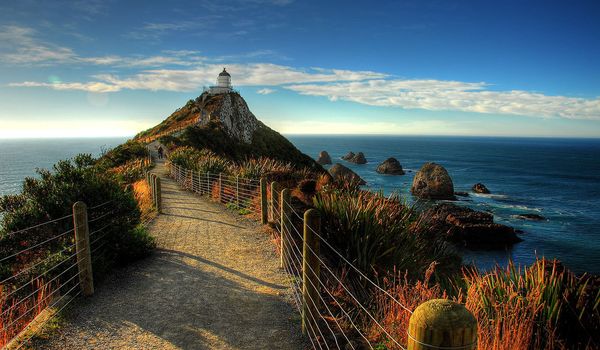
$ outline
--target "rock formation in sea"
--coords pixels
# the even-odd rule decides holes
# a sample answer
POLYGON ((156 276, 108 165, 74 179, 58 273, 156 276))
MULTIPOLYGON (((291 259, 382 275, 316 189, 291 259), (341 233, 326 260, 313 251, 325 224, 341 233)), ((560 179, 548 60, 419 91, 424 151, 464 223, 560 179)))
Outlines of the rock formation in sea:
POLYGON ((346 154, 347 155, 340 157, 344 160, 348 161, 352 159, 355 155, 353 152, 349 152, 346 154))
POLYGON ((356 164, 366 164, 367 162, 367 161, 363 152, 358 152, 355 156, 350 159, 349 161, 356 164))
POLYGON ((452 180, 447 171, 442 165, 430 162, 423 165, 420 170, 416 173, 412 183, 411 192, 414 196, 424 199, 452 200, 455 199, 454 194, 454 188, 452 180))
POLYGON ((327 151, 321 151, 317 160, 317 163, 322 164, 320 165, 332 164, 332 161, 330 156, 327 151))
POLYGON ((378 166, 376 170, 377 172, 381 174, 398 175, 403 175, 405 174, 400 163, 396 158, 390 157, 380 164, 378 166))
POLYGON ((490 193, 489 189, 482 183, 478 183, 474 185, 473 185, 472 189, 474 193, 488 194, 490 193))
POLYGON ((367 162, 366 158, 363 152, 359 152, 355 154, 354 152, 350 152, 343 156, 342 159, 352 163, 359 164, 366 164, 367 162))
POLYGON ((341 181, 358 182, 361 186, 367 183, 358 175, 350 169, 338 163, 334 164, 329 170, 330 175, 332 176, 335 181, 341 181))
POLYGON ((514 229, 511 227, 493 222, 493 215, 489 213, 477 211, 469 208, 449 203, 443 203, 435 206, 424 213, 425 217, 429 222, 429 227, 432 232, 443 235, 445 239, 465 245, 467 247, 475 249, 502 249, 511 245, 523 241, 517 235, 514 229))

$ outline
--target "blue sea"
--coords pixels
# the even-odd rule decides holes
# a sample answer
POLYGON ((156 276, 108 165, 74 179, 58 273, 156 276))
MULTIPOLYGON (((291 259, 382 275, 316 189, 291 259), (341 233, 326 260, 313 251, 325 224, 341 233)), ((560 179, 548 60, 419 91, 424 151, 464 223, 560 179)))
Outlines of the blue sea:
POLYGON ((0 195, 15 194, 21 191, 23 181, 25 177, 29 177, 36 176, 36 168, 49 169, 59 160, 71 158, 81 153, 88 153, 94 156, 100 156, 102 152, 118 145, 126 141, 126 138, 93 138, 45 139, 0 139, 0 195))
MULTIPOLYGON (((446 167, 453 179, 456 191, 469 191, 473 183, 482 182, 492 191, 491 195, 471 195, 467 198, 462 198, 460 203, 478 209, 492 212, 497 222, 504 223, 524 231, 523 240, 508 251, 462 251, 465 262, 474 263, 482 268, 489 268, 497 263, 504 264, 510 259, 522 264, 530 264, 536 256, 557 257, 576 272, 600 273, 600 140, 455 137, 287 136, 303 152, 315 158, 322 149, 328 151, 334 160, 351 168, 364 178, 372 190, 383 190, 387 193, 398 191, 410 199, 409 191, 413 176, 423 163, 433 161, 446 167), (377 165, 389 157, 396 157, 405 169, 413 171, 401 176, 380 175, 375 172, 377 165), (349 151, 364 152, 369 162, 364 165, 355 165, 339 159, 349 151), (516 219, 516 214, 535 213, 545 216, 547 221, 537 222, 516 219)), ((97 156, 107 149, 123 143, 126 138, 80 139, 0 140, 0 195, 18 193, 26 176, 35 176, 35 168, 49 168, 60 159, 70 158, 79 153, 90 153, 97 156)))
POLYGON ((492 267, 497 263, 505 265, 509 258, 520 264, 529 264, 537 257, 556 257, 576 272, 600 273, 600 139, 498 138, 474 137, 350 136, 287 136, 303 152, 316 158, 321 150, 327 150, 334 161, 349 167, 361 176, 372 190, 384 190, 386 194, 398 191, 411 201, 410 188, 414 174, 424 163, 432 161, 444 166, 452 177, 456 191, 471 191, 472 184, 483 182, 493 194, 487 195, 471 194, 466 198, 460 198, 460 203, 476 209, 493 213, 496 222, 503 223, 524 231, 521 237, 524 241, 515 245, 509 251, 462 251, 464 260, 485 269, 492 267), (389 157, 394 157, 399 160, 405 170, 412 170, 401 176, 379 175, 375 170, 378 164, 389 157), (350 151, 365 153, 368 163, 364 165, 357 165, 343 161, 339 158, 350 151), (548 220, 537 222, 518 219, 516 214, 532 213, 544 216, 548 220))

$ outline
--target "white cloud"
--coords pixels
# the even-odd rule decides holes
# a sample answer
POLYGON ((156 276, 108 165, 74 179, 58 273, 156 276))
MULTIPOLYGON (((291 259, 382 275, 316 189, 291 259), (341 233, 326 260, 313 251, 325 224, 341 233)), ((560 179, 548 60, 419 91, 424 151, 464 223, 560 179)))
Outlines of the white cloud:
MULTIPOLYGON (((91 76, 90 81, 78 82, 45 82, 27 81, 8 84, 14 87, 43 87, 58 90, 76 90, 102 93, 132 90, 198 91, 204 86, 212 84, 224 65, 232 73, 234 86, 262 86, 258 93, 268 94, 274 91, 271 87, 279 86, 304 95, 328 97, 331 101, 343 100, 368 105, 439 111, 452 111, 577 119, 600 120, 600 98, 587 98, 545 95, 541 93, 515 90, 503 91, 491 90, 487 83, 417 79, 395 79, 381 72, 332 69, 317 67, 306 69, 270 63, 247 63, 215 64, 224 58, 210 58, 201 56, 198 51, 164 51, 157 55, 149 56, 138 55, 130 56, 113 55, 85 57, 79 55, 69 48, 42 42, 36 38, 37 33, 30 28, 17 26, 2 26, 0 32, 0 62, 12 64, 36 64, 40 65, 57 64, 76 64, 110 68, 119 72, 119 68, 139 69, 137 73, 125 75, 119 73, 111 74, 99 73, 91 76)), ((259 50, 246 57, 259 57, 273 52, 268 50, 259 50)), ((175 27, 156 24, 150 27, 157 30, 175 30, 175 27)), ((237 61, 230 57, 229 63, 237 61)))
POLYGON ((1 26, 0 31, 0 63, 16 65, 40 65, 75 64, 120 67, 146 68, 172 66, 191 66, 207 60, 197 51, 185 50, 173 51, 163 51, 160 55, 146 56, 137 55, 133 56, 124 56, 114 55, 83 57, 75 53, 72 49, 44 42, 38 38, 38 33, 31 28, 18 26, 1 26))
MULTIPOLYGON (((91 89, 99 89, 103 92, 113 92, 125 89, 134 90, 142 90, 191 91, 198 90, 204 85, 213 84, 216 77, 221 70, 223 66, 214 64, 203 64, 191 69, 161 69, 147 70, 124 78, 117 75, 101 74, 93 76, 97 81, 82 83, 69 83, 51 84, 43 82, 35 82, 13 83, 9 86, 22 87, 48 87, 59 90, 73 90, 96 91, 91 89)), ((235 85, 244 86, 273 86, 296 83, 329 82, 380 78, 386 75, 378 73, 365 71, 321 70, 317 71, 300 69, 267 63, 258 63, 256 64, 234 64, 226 65, 228 70, 234 75, 233 80, 235 85)))
POLYGON ((17 87, 44 87, 51 88, 57 90, 75 90, 100 93, 115 92, 121 90, 118 86, 113 85, 100 82, 78 83, 65 83, 59 82, 53 83, 35 82, 28 81, 20 83, 12 83, 8 86, 17 87))
POLYGON ((509 91, 498 91, 486 90, 487 85, 483 83, 468 83, 452 81, 428 80, 388 80, 377 79, 373 80, 349 82, 339 82, 328 84, 295 84, 284 87, 305 95, 328 97, 331 101, 344 100, 374 106, 381 106, 398 107, 406 109, 421 109, 435 111, 455 111, 485 113, 519 115, 539 117, 558 117, 570 119, 579 119, 600 120, 600 98, 590 99, 562 96, 552 96, 539 93, 515 90, 509 91))
POLYGON ((35 32, 32 28, 10 25, 0 27, 0 61, 15 64, 38 63, 42 63, 46 64, 60 62, 72 62, 76 56, 74 52, 69 48, 46 44, 40 42, 33 37, 35 32))
POLYGON ((267 88, 262 88, 257 91, 258 94, 266 95, 271 94, 277 91, 275 89, 267 88))

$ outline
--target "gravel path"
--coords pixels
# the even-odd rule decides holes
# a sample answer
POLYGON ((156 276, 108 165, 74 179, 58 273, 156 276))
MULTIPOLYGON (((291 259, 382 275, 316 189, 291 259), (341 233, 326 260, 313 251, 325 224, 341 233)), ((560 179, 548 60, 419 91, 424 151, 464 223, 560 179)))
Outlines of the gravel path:
POLYGON ((306 345, 300 333, 299 316, 292 306, 285 275, 278 267, 278 259, 269 238, 256 223, 243 219, 227 210, 222 206, 179 189, 176 183, 166 177, 165 165, 159 164, 154 171, 162 177, 163 213, 150 226, 150 232, 156 237, 159 249, 150 257, 117 272, 98 286, 93 297, 80 300, 73 306, 65 325, 58 330, 58 334, 43 344, 36 344, 36 348, 45 349, 304 349, 306 345))

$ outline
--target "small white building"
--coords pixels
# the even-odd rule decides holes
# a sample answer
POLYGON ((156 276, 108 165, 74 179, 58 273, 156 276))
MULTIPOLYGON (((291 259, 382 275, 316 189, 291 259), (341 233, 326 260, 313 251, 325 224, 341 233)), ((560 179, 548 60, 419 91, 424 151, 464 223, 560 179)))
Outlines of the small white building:
POLYGON ((217 85, 215 86, 210 86, 209 91, 210 94, 215 94, 228 93, 234 90, 233 89, 231 82, 231 77, 229 73, 227 72, 225 68, 224 68, 222 72, 218 75, 217 80, 217 85))

